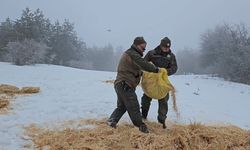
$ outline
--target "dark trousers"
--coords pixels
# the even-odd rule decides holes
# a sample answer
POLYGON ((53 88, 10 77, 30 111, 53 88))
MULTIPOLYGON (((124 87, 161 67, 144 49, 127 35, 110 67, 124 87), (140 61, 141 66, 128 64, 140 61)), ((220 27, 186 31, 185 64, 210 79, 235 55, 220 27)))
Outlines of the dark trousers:
POLYGON ((117 107, 111 115, 109 119, 109 121, 111 121, 117 124, 126 111, 128 112, 130 118, 135 126, 139 127, 143 124, 141 115, 140 110, 140 108, 136 93, 135 94, 135 89, 130 87, 124 82, 120 82, 115 85, 115 90, 117 94, 117 107))
MULTIPOLYGON (((160 100, 158 100, 158 117, 157 117, 159 122, 162 123, 164 123, 167 116, 168 108, 168 106, 169 92, 166 97, 160 100)), ((149 109, 151 104, 152 98, 149 97, 145 94, 143 94, 141 101, 141 103, 142 115, 146 118, 148 114, 149 109)))

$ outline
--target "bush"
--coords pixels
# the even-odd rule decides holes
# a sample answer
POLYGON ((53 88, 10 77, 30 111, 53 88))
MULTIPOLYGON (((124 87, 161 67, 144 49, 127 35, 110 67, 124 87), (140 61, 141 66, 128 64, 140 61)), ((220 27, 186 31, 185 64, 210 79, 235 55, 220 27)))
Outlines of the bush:
POLYGON ((228 25, 217 26, 214 30, 210 30, 202 35, 201 50, 201 59, 202 67, 210 68, 210 73, 217 74, 222 77, 228 80, 245 83, 250 84, 250 75, 249 77, 250 71, 250 38, 248 30, 243 24, 239 24, 241 25, 236 25, 232 26, 228 25))
POLYGON ((16 65, 29 65, 39 63, 44 63, 46 52, 48 48, 45 44, 37 42, 32 39, 31 40, 25 39, 24 41, 20 42, 10 42, 8 43, 6 48, 8 51, 11 57, 11 61, 16 65))

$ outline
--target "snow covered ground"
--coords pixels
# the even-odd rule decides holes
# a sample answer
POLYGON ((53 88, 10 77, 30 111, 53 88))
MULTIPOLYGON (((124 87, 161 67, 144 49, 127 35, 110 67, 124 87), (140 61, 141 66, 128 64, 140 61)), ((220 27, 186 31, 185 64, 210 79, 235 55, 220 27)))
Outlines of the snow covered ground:
MULTIPOLYGON (((114 79, 117 73, 108 72, 90 71, 70 68, 66 67, 50 65, 20 66, 16 66, 6 63, 0 63, 0 84, 11 84, 19 87, 26 86, 37 86, 41 88, 41 92, 35 95, 18 97, 12 105, 13 109, 11 113, 4 115, 0 115, 0 149, 14 150, 19 149, 23 149, 24 141, 22 140, 23 132, 23 126, 27 126, 33 123, 40 124, 54 124, 63 121, 86 118, 99 118, 108 117, 116 106, 116 95, 113 88, 113 85, 102 82, 102 81, 114 79)), ((177 89, 177 103, 182 117, 178 121, 172 108, 172 100, 170 103, 169 119, 183 123, 187 123, 193 121, 211 124, 231 124, 239 126, 246 129, 250 129, 250 85, 241 84, 224 81, 222 79, 214 78, 204 75, 180 75, 170 77, 170 79, 177 89)), ((156 120, 158 104, 157 101, 153 101, 149 114, 149 120, 156 120)), ((140 87, 137 87, 138 99, 143 95, 140 87)), ((128 119, 127 114, 123 119, 128 119)))

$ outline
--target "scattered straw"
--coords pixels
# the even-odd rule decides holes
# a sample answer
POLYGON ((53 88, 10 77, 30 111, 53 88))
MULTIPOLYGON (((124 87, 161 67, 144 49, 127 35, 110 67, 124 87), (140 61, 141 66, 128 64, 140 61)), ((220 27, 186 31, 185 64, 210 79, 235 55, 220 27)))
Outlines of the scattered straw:
POLYGON ((90 120, 84 123, 96 126, 92 128, 72 129, 68 128, 61 130, 57 128, 57 130, 41 129, 34 125, 26 128, 27 134, 31 139, 36 149, 41 150, 43 149, 56 150, 118 150, 158 150, 213 150, 217 149, 222 150, 243 150, 250 149, 250 132, 234 126, 214 127, 216 126, 207 126, 197 123, 193 123, 189 125, 181 125, 173 124, 168 130, 164 130, 158 123, 150 122, 146 122, 150 130, 150 134, 144 134, 138 131, 138 128, 126 123, 119 125, 117 129, 112 129, 106 125, 105 121, 90 120))
POLYGON ((39 87, 23 87, 19 92, 23 94, 30 94, 39 93, 40 89, 39 87))
POLYGON ((15 86, 3 84, 1 84, 0 87, 0 93, 9 94, 14 94, 19 93, 19 88, 15 86))
POLYGON ((0 98, 0 109, 5 108, 8 106, 10 102, 8 100, 4 100, 0 98))
POLYGON ((179 112, 176 100, 176 90, 173 86, 173 90, 170 91, 170 94, 172 98, 173 105, 173 109, 175 113, 177 118, 180 118, 180 112, 179 112))
POLYGON ((24 87, 20 89, 17 87, 12 85, 2 84, 0 86, 0 93, 3 94, 9 94, 7 95, 16 94, 28 94, 39 93, 40 89, 39 87, 24 87))
POLYGON ((107 83, 114 84, 115 80, 106 80, 102 82, 107 83))
POLYGON ((4 84, 0 84, 0 114, 5 114, 9 108, 8 106, 10 105, 10 101, 11 101, 16 98, 14 97, 17 95, 30 94, 39 93, 40 89, 39 87, 24 87, 20 89, 18 87, 11 85, 4 84))

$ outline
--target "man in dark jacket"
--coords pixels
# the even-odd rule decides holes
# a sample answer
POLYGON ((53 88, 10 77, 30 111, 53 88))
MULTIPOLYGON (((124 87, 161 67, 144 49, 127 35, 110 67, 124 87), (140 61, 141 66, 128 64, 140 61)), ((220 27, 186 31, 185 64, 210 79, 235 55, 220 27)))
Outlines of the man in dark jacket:
POLYGON ((117 76, 115 82, 115 90, 117 94, 117 107, 111 115, 107 122, 109 126, 116 128, 116 125, 125 112, 128 111, 128 113, 134 125, 138 127, 141 132, 147 133, 149 132, 146 125, 143 123, 139 104, 136 93, 135 92, 137 86, 140 82, 142 71, 143 70, 156 73, 159 71, 158 67, 150 63, 144 59, 142 57, 146 47, 146 41, 142 38, 144 37, 136 37, 133 44, 128 50, 124 52, 120 60, 118 67, 117 76))
MULTIPOLYGON (((171 42, 169 38, 167 37, 166 37, 162 39, 160 45, 153 50, 150 51, 146 54, 145 59, 146 60, 153 63, 154 65, 158 67, 167 69, 168 75, 169 76, 170 76, 175 73, 176 73, 178 66, 177 68, 177 64, 175 56, 172 52, 170 48, 171 46, 171 42)), ((163 128, 166 128, 165 121, 165 120, 167 116, 168 108, 168 106, 169 92, 166 97, 158 101, 159 105, 158 112, 158 116, 157 118, 159 123, 163 124, 163 128)), ((152 99, 153 98, 151 98, 145 94, 143 94, 141 101, 142 116, 145 120, 147 117, 148 113, 152 99)))

